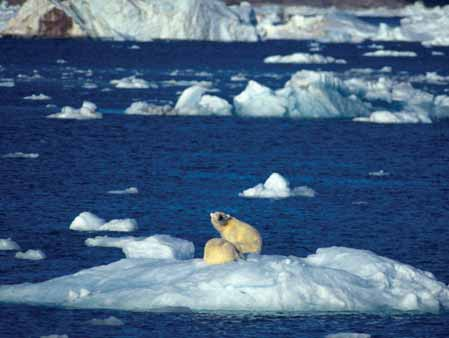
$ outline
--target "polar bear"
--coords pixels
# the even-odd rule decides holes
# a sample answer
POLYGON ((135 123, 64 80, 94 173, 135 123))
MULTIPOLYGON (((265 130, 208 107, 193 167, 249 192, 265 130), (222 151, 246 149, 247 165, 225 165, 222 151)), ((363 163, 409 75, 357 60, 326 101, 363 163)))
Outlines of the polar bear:
POLYGON ((236 260, 239 258, 239 254, 237 250, 233 244, 221 238, 211 238, 206 244, 204 250, 204 256, 203 258, 206 263, 211 265, 214 264, 223 264, 231 262, 236 260))
POLYGON ((212 226, 220 233, 221 237, 234 245, 240 254, 253 253, 260 254, 262 247, 262 239, 258 231, 250 225, 228 214, 221 212, 214 212, 210 214, 212 226))

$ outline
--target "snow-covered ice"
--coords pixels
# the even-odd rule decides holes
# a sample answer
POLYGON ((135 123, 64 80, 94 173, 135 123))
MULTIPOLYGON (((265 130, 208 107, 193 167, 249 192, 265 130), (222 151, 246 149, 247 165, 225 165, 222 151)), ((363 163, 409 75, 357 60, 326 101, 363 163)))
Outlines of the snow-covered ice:
POLYGON ((358 117, 353 119, 353 121, 358 122, 364 122, 384 124, 400 124, 407 123, 405 124, 414 123, 432 123, 426 112, 397 112, 393 113, 389 111, 375 111, 367 117, 358 117))
POLYGON ((15 251, 20 250, 20 246, 14 241, 9 238, 7 239, 0 239, 0 251, 15 251))
POLYGON ((2 158, 16 158, 31 159, 35 159, 39 157, 39 154, 37 153, 27 153, 19 152, 15 152, 13 153, 9 153, 2 156, 2 158))
POLYGON ((109 82, 117 88, 128 89, 141 89, 154 88, 158 88, 158 86, 143 79, 138 78, 135 76, 129 76, 131 77, 127 77, 120 79, 112 80, 109 82))
POLYGON ((52 98, 46 95, 41 93, 42 94, 34 94, 27 96, 24 97, 25 100, 49 100, 52 98))
POLYGON ((110 194, 137 194, 139 193, 138 188, 134 187, 130 187, 122 190, 111 190, 106 193, 110 194))
POLYGON ((178 99, 174 109, 177 115, 220 115, 222 116, 231 115, 232 107, 227 101, 219 97, 205 94, 208 89, 200 85, 195 85, 184 90, 178 99))
POLYGON ((133 219, 114 219, 108 222, 100 218, 94 214, 86 211, 81 213, 74 219, 70 225, 70 230, 81 231, 103 231, 126 232, 131 232, 137 230, 138 226, 137 222, 133 219))
POLYGON ((173 114, 173 108, 169 105, 158 105, 141 101, 140 101, 132 103, 125 111, 125 114, 132 115, 169 115, 173 114))
POLYGON ((155 235, 148 237, 134 237, 130 236, 126 237, 118 237, 98 236, 94 238, 88 238, 85 242, 87 246, 94 247, 108 247, 121 248, 127 258, 140 258, 163 259, 178 259, 182 260, 194 258, 194 246, 192 242, 166 235, 155 235))
POLYGON ((320 248, 305 258, 290 256, 249 255, 246 259, 222 265, 208 265, 201 259, 190 259, 186 260, 130 258, 80 271, 74 274, 49 280, 41 283, 30 283, 0 286, 0 302, 36 304, 77 308, 130 310, 141 311, 167 307, 186 307, 195 310, 301 311, 305 312, 328 311, 379 312, 394 311, 412 311, 435 312, 449 308, 449 288, 430 273, 368 251, 341 247, 320 248))
POLYGON ((342 59, 336 59, 330 56, 325 56, 318 54, 298 53, 294 53, 294 54, 282 56, 283 55, 278 55, 270 56, 264 59, 264 63, 288 63, 311 64, 330 64, 334 63, 339 64, 347 64, 346 60, 342 59))
POLYGON ((28 250, 24 252, 18 252, 14 255, 17 259, 30 260, 42 260, 46 258, 46 256, 44 252, 40 250, 28 249, 30 250, 28 250))
POLYGON ((313 189, 306 186, 302 186, 291 188, 289 182, 281 175, 277 173, 272 173, 266 181, 255 186, 251 188, 245 190, 239 194, 240 197, 253 198, 267 198, 278 199, 298 196, 309 197, 315 197, 316 193, 313 189))
POLYGON ((95 318, 91 320, 88 322, 90 325, 101 326, 123 326, 124 324, 124 322, 116 317, 112 316, 110 316, 108 317, 103 319, 99 318, 95 318))
POLYGON ((53 114, 48 115, 47 118, 60 119, 70 119, 81 120, 96 119, 100 119, 104 116, 102 114, 96 111, 97 107, 94 103, 88 101, 84 101, 80 109, 76 109, 70 106, 66 106, 62 108, 61 112, 53 114))
POLYGON ((376 51, 364 53, 363 55, 365 56, 374 57, 417 57, 417 56, 416 52, 410 51, 404 51, 384 50, 376 50, 376 51))

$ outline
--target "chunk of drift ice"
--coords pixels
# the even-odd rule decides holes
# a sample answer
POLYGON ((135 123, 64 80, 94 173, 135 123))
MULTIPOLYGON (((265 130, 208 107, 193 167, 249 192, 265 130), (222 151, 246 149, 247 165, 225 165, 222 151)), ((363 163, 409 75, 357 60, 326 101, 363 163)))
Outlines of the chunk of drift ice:
POLYGON ((387 176, 391 175, 389 173, 384 171, 385 170, 378 170, 380 171, 369 172, 369 176, 376 176, 378 177, 387 176))
POLYGON ((313 189, 305 186, 297 187, 290 189, 288 181, 284 177, 277 173, 272 173, 268 179, 263 183, 258 184, 254 187, 247 189, 240 193, 239 194, 240 197, 253 198, 266 198, 279 199, 283 198, 299 196, 308 197, 315 197, 316 193, 313 189))
POLYGON ((91 325, 100 326, 123 326, 124 324, 125 323, 121 320, 113 316, 110 316, 110 317, 103 319, 99 319, 95 318, 87 322, 91 325))
POLYGON ((40 94, 36 95, 37 94, 31 94, 33 95, 23 97, 26 100, 49 100, 52 98, 44 94, 40 94))
POLYGON ((75 218, 70 225, 70 230, 81 231, 103 231, 126 232, 131 232, 137 230, 138 226, 136 221, 133 219, 114 219, 108 222, 98 217, 92 213, 88 212, 83 212, 75 218))
POLYGON ((370 116, 366 117, 358 117, 353 119, 353 121, 358 122, 365 122, 385 124, 415 123, 431 123, 431 121, 427 114, 423 112, 422 113, 418 112, 397 112, 393 113, 388 111, 375 111, 370 116))
POLYGON ((85 245, 92 247, 108 247, 121 248, 127 258, 140 258, 163 259, 173 259, 184 260, 193 258, 194 252, 194 246, 192 242, 166 235, 155 235, 147 238, 129 237, 113 238, 106 236, 98 236, 94 238, 90 238, 85 241, 85 245))
POLYGON ((72 107, 68 106, 62 108, 61 112, 54 114, 48 115, 47 118, 62 119, 74 119, 78 120, 97 119, 101 119, 103 114, 96 112, 97 106, 93 103, 88 101, 84 101, 82 106, 79 110, 72 107))
POLYGON ((132 76, 124 78, 117 80, 112 80, 109 82, 117 88, 130 89, 146 89, 151 87, 152 88, 157 88, 158 86, 150 83, 142 79, 136 78, 135 76, 132 76))
POLYGON ((175 260, 139 259, 123 259, 113 263, 92 268, 70 275, 35 284, 4 285, 0 287, 0 302, 23 303, 93 309, 110 309, 140 311, 169 307, 187 307, 194 310, 276 311, 296 311, 311 312, 334 311, 370 312, 407 311, 437 312, 449 308, 449 287, 438 281, 432 274, 394 260, 379 256, 369 251, 339 247, 321 248, 305 258, 290 256, 249 255, 248 259, 222 265, 208 265, 201 259, 175 260), (82 296, 80 290, 88 290, 86 295, 82 296))
POLYGON ((135 102, 129 107, 125 110, 125 114, 132 115, 169 115, 173 113, 173 108, 169 105, 157 105, 140 101, 139 102, 135 102))
POLYGON ((137 188, 135 187, 130 187, 123 190, 113 190, 106 192, 109 194, 138 194, 139 192, 137 188))
POLYGON ((325 338, 371 338, 371 335, 363 333, 357 333, 341 332, 343 333, 338 333, 326 335, 325 338))
POLYGON ((15 251, 20 250, 20 246, 14 241, 8 238, 9 239, 0 239, 0 251, 15 251))
POLYGON ((215 96, 205 95, 207 89, 198 85, 194 85, 184 90, 176 103, 174 110, 180 115, 231 115, 232 106, 225 100, 215 96))
POLYGON ((44 336, 39 337, 42 338, 69 338, 69 336, 65 334, 61 335, 55 334, 50 334, 52 335, 44 336))
POLYGON ((336 59, 329 56, 325 56, 317 54, 299 53, 295 53, 293 54, 284 56, 278 55, 270 56, 264 59, 264 63, 288 63, 311 64, 329 64, 333 63, 340 64, 346 64, 347 62, 343 59, 336 59))
POLYGON ((16 152, 14 153, 9 153, 2 156, 4 158, 18 158, 31 159, 35 159, 39 157, 39 154, 35 153, 30 153, 16 152))
POLYGON ((376 50, 378 51, 368 52, 363 54, 364 56, 375 57, 417 57, 416 53, 412 51, 403 51, 383 50, 376 50))
POLYGON ((14 255, 17 259, 30 260, 42 260, 46 258, 46 257, 45 253, 40 250, 33 250, 31 249, 24 252, 18 252, 14 255))

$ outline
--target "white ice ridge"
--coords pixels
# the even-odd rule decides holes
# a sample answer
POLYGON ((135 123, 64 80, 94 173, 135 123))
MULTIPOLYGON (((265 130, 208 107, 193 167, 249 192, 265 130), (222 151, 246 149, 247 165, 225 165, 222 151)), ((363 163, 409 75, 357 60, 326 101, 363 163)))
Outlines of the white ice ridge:
POLYGON ((281 175, 277 173, 272 173, 266 181, 255 186, 251 188, 245 190, 239 194, 240 197, 253 198, 264 198, 279 199, 298 196, 309 197, 315 197, 316 193, 313 189, 306 186, 302 186, 296 187, 291 189, 288 181, 281 175))
POLYGON ((364 53, 363 55, 365 56, 374 57, 417 57, 417 56, 416 52, 412 51, 405 51, 385 50, 376 50, 376 51, 364 53))
POLYGON ((137 194, 139 193, 138 188, 134 187, 130 187, 123 190, 111 190, 106 193, 110 194, 137 194))
POLYGON ((31 159, 35 159, 39 157, 39 154, 37 153, 30 153, 16 152, 14 153, 9 153, 2 156, 2 158, 20 158, 31 159))
POLYGON ((62 108, 61 112, 53 114, 48 115, 47 118, 60 119, 70 119, 81 120, 96 119, 100 119, 103 117, 101 113, 96 112, 97 106, 93 103, 88 101, 84 101, 80 109, 76 109, 72 107, 68 106, 62 108))
POLYGON ((341 247, 319 248, 316 253, 304 258, 289 256, 249 255, 248 259, 221 265, 208 265, 201 259, 178 260, 138 259, 123 259, 113 263, 92 268, 70 275, 32 284, 6 285, 0 287, 0 302, 36 304, 77 308, 130 310, 141 311, 167 307, 187 307, 193 310, 300 311, 306 312, 337 311, 369 312, 408 311, 438 312, 449 307, 449 288, 430 273, 368 251, 341 247))
POLYGON ((15 251, 20 250, 20 246, 14 241, 9 238, 7 239, 0 239, 0 251, 15 251))
POLYGON ((94 238, 88 238, 85 242, 86 245, 92 247, 107 247, 120 248, 127 258, 140 258, 163 259, 177 259, 181 260, 192 259, 194 255, 194 246, 192 242, 166 235, 155 235, 147 238, 141 237, 121 237, 117 238, 105 236, 98 236, 94 238))
POLYGON ((25 96, 24 99, 27 100, 49 100, 52 98, 46 95, 41 93, 42 94, 33 94, 29 96, 25 96))
POLYGON ((138 226, 137 222, 133 219, 114 219, 108 222, 100 218, 94 214, 86 211, 81 213, 74 219, 70 225, 70 230, 81 231, 102 231, 125 232, 131 232, 137 230, 138 226))
POLYGON ((112 80, 109 82, 117 88, 128 89, 146 89, 151 87, 152 88, 157 88, 158 86, 154 84, 150 84, 150 83, 143 79, 138 78, 135 76, 129 76, 131 77, 127 77, 120 79, 112 80))
POLYGON ((298 53, 294 53, 294 54, 282 56, 283 55, 278 55, 270 56, 264 59, 264 63, 288 63, 311 64, 329 64, 333 63, 340 64, 347 64, 346 60, 342 59, 336 59, 330 56, 325 56, 318 54, 298 53))
POLYGON ((18 252, 14 255, 17 259, 30 260, 42 260, 46 258, 46 256, 44 252, 40 250, 35 250, 31 249, 24 252, 18 252))

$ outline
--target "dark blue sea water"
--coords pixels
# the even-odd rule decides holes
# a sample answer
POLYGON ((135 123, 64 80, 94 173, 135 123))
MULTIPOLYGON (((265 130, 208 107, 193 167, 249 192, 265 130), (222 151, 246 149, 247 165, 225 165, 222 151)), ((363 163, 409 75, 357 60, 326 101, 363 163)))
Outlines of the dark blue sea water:
MULTIPOLYGON (((141 226, 134 236, 167 234, 195 242, 196 257, 201 257, 203 244, 216 234, 209 222, 209 211, 223 210, 257 226, 264 238, 264 253, 303 256, 321 247, 344 246, 365 249, 431 272, 442 282, 449 284, 449 121, 443 120, 430 125, 376 125, 355 123, 349 120, 242 119, 235 117, 151 117, 122 115, 123 110, 136 100, 148 100, 156 103, 175 102, 181 86, 160 86, 154 89, 130 90, 113 88, 108 81, 135 74, 160 84, 170 79, 211 81, 223 98, 230 99, 241 91, 246 84, 229 82, 230 75, 242 73, 274 88, 280 87, 296 70, 317 66, 267 65, 262 62, 265 56, 306 50, 308 42, 275 42, 252 44, 229 44, 178 42, 159 42, 140 44, 141 50, 130 50, 131 43, 0 39, 0 78, 15 78, 15 87, 0 87, 0 155, 16 152, 39 153, 38 159, 0 159, 0 238, 12 238, 24 248, 39 248, 47 254, 47 259, 39 261, 17 260, 11 252, 0 251, 0 284, 42 281, 122 259, 121 250, 85 247, 84 240, 92 234, 69 231, 69 224, 80 212, 88 210, 106 219, 135 217, 141 226), (238 193, 265 180, 273 172, 279 172, 290 180, 292 186, 308 185, 318 192, 317 197, 274 200, 239 198, 238 193), (85 121, 50 120, 44 117, 66 105, 80 106, 83 100, 94 101, 105 114, 103 120, 85 121), (138 195, 110 195, 106 191, 138 186, 138 195), (50 101, 26 101, 23 96, 44 93, 52 97, 50 101), (391 174, 384 177, 372 177, 367 174, 381 169, 391 174), (98 84, 96 89, 83 89, 85 82, 98 84), (36 69, 41 78, 29 78, 36 69), (45 107, 49 102, 57 107, 45 107), (63 58, 67 63, 56 63, 63 58)), ((449 311, 434 314, 416 313, 330 313, 308 314, 286 313, 138 313, 118 311, 74 310, 26 305, 0 304, 0 337, 37 337, 56 333, 76 337, 319 337, 338 332, 364 332, 376 337, 449 337, 449 311), (111 316, 119 317, 126 325, 118 327, 91 326, 88 320, 111 316)), ((395 74, 405 70, 411 75, 434 71, 446 76, 449 72, 448 57, 431 57, 431 51, 416 44, 382 43, 387 47, 417 51, 419 58, 381 59, 360 57, 368 49, 366 45, 323 45, 323 54, 346 58, 348 65, 322 65, 320 69, 341 72, 350 68, 378 68, 391 65, 395 74)), ((444 86, 427 90, 444 93, 444 86)))

